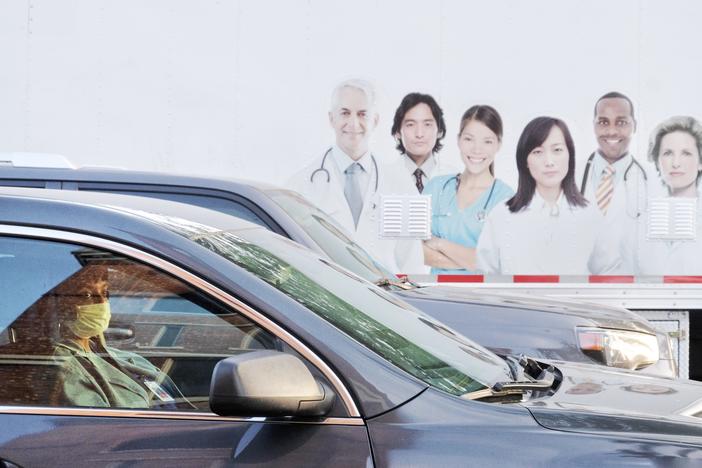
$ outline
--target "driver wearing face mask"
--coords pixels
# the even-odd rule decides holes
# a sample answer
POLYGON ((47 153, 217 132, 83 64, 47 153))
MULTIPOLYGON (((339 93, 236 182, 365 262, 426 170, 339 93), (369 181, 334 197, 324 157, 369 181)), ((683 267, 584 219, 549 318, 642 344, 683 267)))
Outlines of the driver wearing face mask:
POLYGON ((107 291, 107 282, 99 278, 94 278, 76 294, 56 294, 60 299, 60 319, 61 341, 54 347, 54 357, 61 365, 55 393, 56 405, 65 406, 128 408, 151 408, 172 409, 176 407, 173 395, 181 395, 174 383, 154 365, 139 355, 107 346, 103 334, 110 324, 111 312, 107 291))

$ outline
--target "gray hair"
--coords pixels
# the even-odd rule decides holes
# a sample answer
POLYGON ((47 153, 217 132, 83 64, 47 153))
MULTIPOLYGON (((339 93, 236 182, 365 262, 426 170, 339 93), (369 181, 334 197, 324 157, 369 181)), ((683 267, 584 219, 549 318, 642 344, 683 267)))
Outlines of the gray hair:
POLYGON ((331 96, 330 109, 332 112, 338 108, 340 95, 341 91, 345 88, 351 88, 359 90, 364 93, 368 102, 369 110, 375 111, 376 105, 376 93, 374 85, 369 81, 361 79, 348 79, 338 84, 334 89, 331 96))
POLYGON ((688 116, 674 116, 660 123, 653 131, 649 140, 648 155, 648 160, 654 162, 657 168, 658 166, 659 155, 661 142, 664 136, 670 133, 677 132, 683 132, 688 134, 694 138, 696 143, 701 163, 702 161, 702 125, 695 118, 688 116))

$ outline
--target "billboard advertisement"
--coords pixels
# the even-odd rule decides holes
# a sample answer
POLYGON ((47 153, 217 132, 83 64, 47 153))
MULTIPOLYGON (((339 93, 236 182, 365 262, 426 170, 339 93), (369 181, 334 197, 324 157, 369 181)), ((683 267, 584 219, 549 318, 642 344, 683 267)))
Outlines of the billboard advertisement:
POLYGON ((699 196, 701 95, 696 71, 702 69, 697 19, 702 15, 702 5, 689 1, 658 2, 649 0, 566 2, 552 0, 487 2, 356 1, 170 1, 138 2, 26 0, 0 2, 0 103, 0 152, 61 153, 78 166, 108 166, 259 181, 297 191, 324 211, 374 258, 394 272, 421 275, 702 275, 699 196), (407 196, 403 209, 384 217, 383 207, 407 196))

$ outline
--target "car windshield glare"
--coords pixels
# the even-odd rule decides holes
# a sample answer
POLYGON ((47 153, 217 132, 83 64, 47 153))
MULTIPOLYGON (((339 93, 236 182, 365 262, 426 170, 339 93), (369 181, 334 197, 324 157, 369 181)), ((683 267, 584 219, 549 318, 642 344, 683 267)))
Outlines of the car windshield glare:
POLYGON ((394 279, 395 275, 386 267, 379 263, 359 245, 353 241, 331 217, 309 202, 296 192, 277 189, 275 190, 267 190, 266 194, 294 220, 334 262, 352 271, 363 278, 373 282, 386 278, 394 279))
POLYGON ((183 219, 129 210, 134 213, 146 217, 195 242, 250 272, 285 294, 389 362, 430 385, 454 395, 461 395, 490 387, 496 382, 510 380, 510 369, 502 359, 430 317, 404 303, 385 291, 351 272, 319 257, 296 243, 259 228, 233 231, 226 231, 183 219))

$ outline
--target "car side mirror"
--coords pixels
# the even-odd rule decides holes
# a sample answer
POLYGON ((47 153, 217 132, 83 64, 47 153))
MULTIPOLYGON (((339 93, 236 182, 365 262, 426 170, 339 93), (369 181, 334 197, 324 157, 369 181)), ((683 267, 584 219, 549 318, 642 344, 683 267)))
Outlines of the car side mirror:
POLYGON ((309 370, 299 358, 290 354, 269 350, 262 350, 243 353, 218 362, 214 369, 211 381, 209 401, 211 410, 222 416, 248 416, 271 417, 294 416, 317 417, 323 416, 329 412, 334 400, 334 393, 325 385, 317 381, 309 370))

